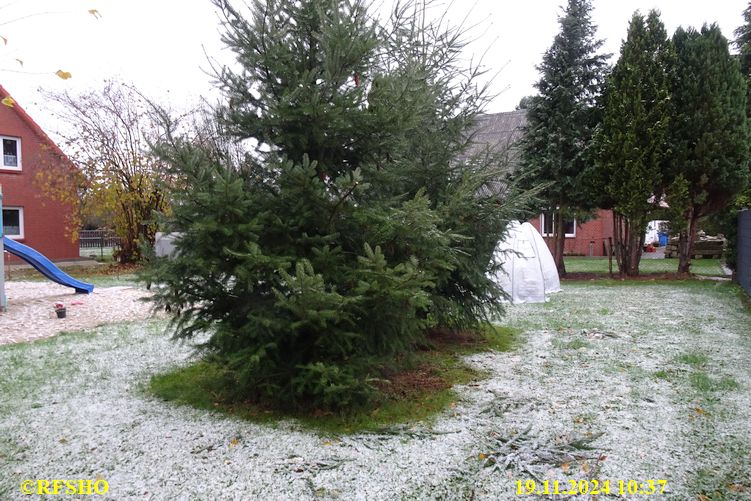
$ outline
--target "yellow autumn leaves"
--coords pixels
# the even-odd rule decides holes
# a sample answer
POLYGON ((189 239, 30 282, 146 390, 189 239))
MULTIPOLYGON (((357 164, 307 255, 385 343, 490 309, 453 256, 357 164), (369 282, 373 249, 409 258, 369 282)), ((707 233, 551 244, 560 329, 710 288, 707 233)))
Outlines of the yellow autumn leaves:
MULTIPOLYGON (((63 80, 69 80, 72 76, 71 72, 60 69, 53 73, 63 80)), ((88 14, 92 15, 95 19, 99 19, 102 17, 100 12, 96 9, 87 9, 88 14)), ((14 107, 12 106, 16 103, 9 97, 2 100, 2 104, 9 107, 14 107)), ((9 41, 7 37, 0 35, 0 39, 3 44, 7 46, 9 41)), ((23 68, 24 66, 24 61, 19 58, 14 58, 17 63, 23 68)))

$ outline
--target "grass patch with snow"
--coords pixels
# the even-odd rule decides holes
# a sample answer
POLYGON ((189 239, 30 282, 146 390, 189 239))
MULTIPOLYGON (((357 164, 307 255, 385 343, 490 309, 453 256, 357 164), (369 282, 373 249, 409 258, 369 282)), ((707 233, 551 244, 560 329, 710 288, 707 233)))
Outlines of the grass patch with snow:
MULTIPOLYGON (((522 333, 514 351, 487 351, 468 346, 461 361, 482 377, 454 387, 448 407, 431 419, 351 434, 326 433, 293 419, 246 420, 215 409, 213 398, 204 398, 202 408, 166 402, 147 391, 152 377, 195 364, 192 345, 170 341, 163 321, 114 325, 26 344, 0 346, 0 499, 20 499, 19 485, 24 479, 103 478, 109 482, 111 499, 203 499, 516 499, 516 481, 535 477, 563 483, 588 479, 634 480, 667 479, 667 487, 660 499, 742 500, 751 497, 751 429, 747 412, 751 405, 751 312, 734 285, 707 281, 629 282, 599 280, 592 282, 569 282, 545 304, 509 306, 505 325, 522 333)), ((204 385, 202 371, 197 369, 186 381, 204 385)))
POLYGON ((153 377, 149 384, 149 390, 162 399, 203 409, 215 410, 231 416, 262 423, 293 418, 311 430, 333 434, 344 434, 378 430, 397 424, 429 421, 457 402, 457 396, 453 386, 476 382, 487 376, 463 361, 461 356, 489 350, 508 351, 514 347, 515 331, 503 326, 491 326, 476 334, 435 332, 429 336, 425 347, 401 361, 396 368, 385 368, 378 384, 378 395, 372 407, 354 409, 346 413, 338 413, 315 411, 282 411, 259 402, 237 401, 230 391, 234 385, 230 373, 217 364, 202 360, 153 377))

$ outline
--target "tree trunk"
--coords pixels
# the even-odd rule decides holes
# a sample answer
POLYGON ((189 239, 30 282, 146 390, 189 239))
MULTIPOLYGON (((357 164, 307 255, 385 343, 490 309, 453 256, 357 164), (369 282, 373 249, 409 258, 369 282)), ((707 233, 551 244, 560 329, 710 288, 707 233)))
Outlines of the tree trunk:
POLYGON ((691 259, 693 254, 694 242, 697 233, 698 221, 695 215, 695 213, 692 208, 689 212, 688 223, 687 229, 681 232, 679 242, 679 258, 678 273, 689 273, 690 271, 691 259))
POLYGON ((627 276, 639 276, 639 267, 644 239, 645 237, 642 225, 640 221, 635 223, 625 216, 614 212, 614 245, 616 258, 620 274, 627 276))
POLYGON ((565 221, 563 215, 564 212, 562 208, 555 213, 554 226, 554 257, 559 276, 563 278, 566 274, 564 259, 565 235, 565 221))
POLYGON ((625 272, 627 276, 639 276, 639 268, 645 234, 643 228, 644 227, 637 222, 636 224, 629 220, 626 223, 629 229, 629 236, 626 251, 628 255, 628 267, 625 272))
POLYGON ((623 219, 621 215, 614 212, 613 217, 613 236, 614 252, 620 275, 624 273, 625 262, 623 236, 624 231, 623 226, 623 219))

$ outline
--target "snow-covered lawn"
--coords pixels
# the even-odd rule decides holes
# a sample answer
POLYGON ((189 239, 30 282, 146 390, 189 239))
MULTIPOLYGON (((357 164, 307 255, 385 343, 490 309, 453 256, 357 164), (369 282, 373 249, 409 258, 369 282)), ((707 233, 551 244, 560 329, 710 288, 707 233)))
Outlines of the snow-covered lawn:
POLYGON ((510 307, 505 322, 524 330, 523 341, 515 352, 474 354, 470 361, 491 373, 489 379, 459 389, 458 402, 430 427, 417 424, 388 431, 333 438, 304 430, 293 421, 263 426, 168 403, 150 396, 144 389, 151 375, 188 361, 191 348, 169 341, 161 321, 106 326, 80 334, 64 334, 42 342, 0 346, 0 499, 24 499, 19 486, 26 479, 106 479, 110 499, 531 499, 536 496, 516 496, 517 480, 559 480, 561 492, 569 489, 568 479, 611 480, 611 497, 618 498, 618 481, 668 480, 662 499, 750 499, 751 485, 751 313, 730 284, 697 281, 664 283, 563 283, 564 291, 545 304, 510 307), (591 449, 573 447, 587 443, 591 449))

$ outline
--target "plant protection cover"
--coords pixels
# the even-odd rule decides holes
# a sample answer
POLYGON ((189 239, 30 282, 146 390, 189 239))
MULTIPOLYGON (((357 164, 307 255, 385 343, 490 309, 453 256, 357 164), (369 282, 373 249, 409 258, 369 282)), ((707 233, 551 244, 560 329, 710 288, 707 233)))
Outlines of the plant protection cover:
POLYGON ((529 222, 521 223, 514 221, 508 224, 506 237, 497 245, 494 257, 496 261, 502 263, 502 267, 496 275, 495 279, 501 286, 508 296, 508 300, 514 304, 527 303, 538 303, 547 301, 546 295, 561 291, 560 282, 556 267, 551 253, 539 232, 529 222))

